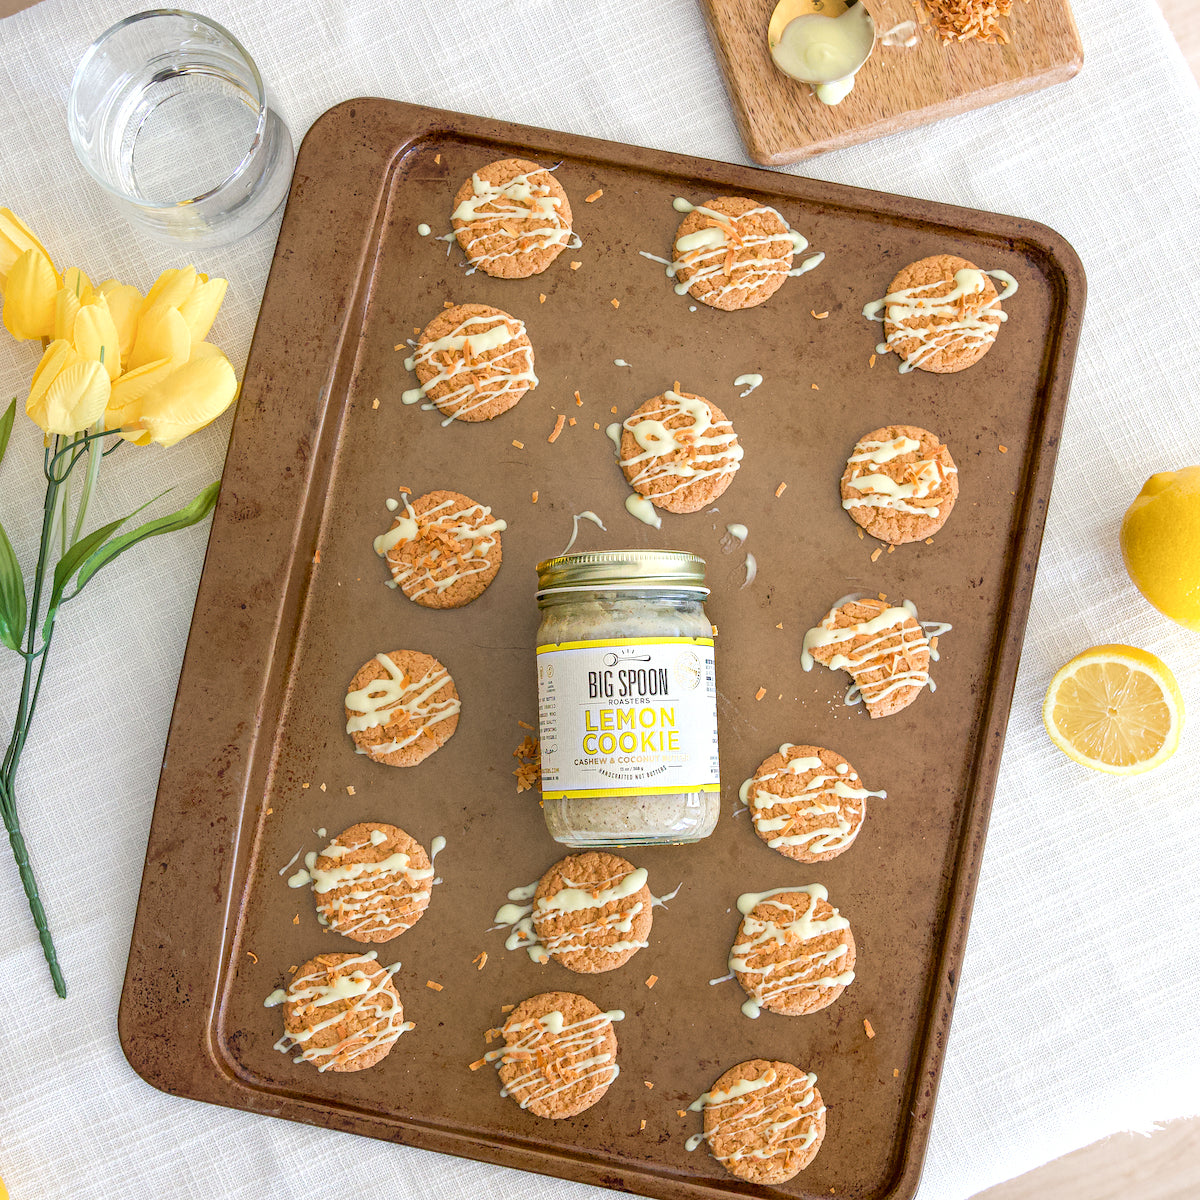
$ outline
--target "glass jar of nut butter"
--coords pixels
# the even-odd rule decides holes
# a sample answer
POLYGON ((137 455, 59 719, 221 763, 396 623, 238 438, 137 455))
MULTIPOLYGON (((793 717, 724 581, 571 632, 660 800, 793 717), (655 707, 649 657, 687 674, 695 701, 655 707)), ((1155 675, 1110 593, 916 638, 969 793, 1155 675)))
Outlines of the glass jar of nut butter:
POLYGON ((572 848, 687 843, 704 839, 716 825, 720 804, 713 631, 702 604, 707 595, 704 559, 687 552, 635 549, 567 554, 538 564, 538 602, 542 615, 537 644, 543 811, 553 839, 572 848))

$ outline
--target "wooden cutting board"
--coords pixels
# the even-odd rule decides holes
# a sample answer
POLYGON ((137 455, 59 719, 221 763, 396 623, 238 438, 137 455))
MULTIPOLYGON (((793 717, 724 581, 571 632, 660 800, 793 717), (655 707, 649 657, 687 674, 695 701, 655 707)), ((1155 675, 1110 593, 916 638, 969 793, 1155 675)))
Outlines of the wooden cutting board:
MULTIPOLYGON (((855 89, 839 106, 826 106, 815 99, 808 85, 791 79, 775 67, 767 48, 766 31, 776 0, 701 0, 712 41, 729 89, 739 129, 752 160, 768 166, 778 166, 901 131, 1070 80, 1083 66, 1083 47, 1067 0, 1029 0, 1017 3, 1002 24, 1011 40, 1007 46, 975 42, 943 44, 929 25, 918 25, 919 42, 913 47, 876 45, 873 55, 859 73, 855 89)), ((918 15, 911 0, 870 0, 868 6, 879 34, 918 15)))

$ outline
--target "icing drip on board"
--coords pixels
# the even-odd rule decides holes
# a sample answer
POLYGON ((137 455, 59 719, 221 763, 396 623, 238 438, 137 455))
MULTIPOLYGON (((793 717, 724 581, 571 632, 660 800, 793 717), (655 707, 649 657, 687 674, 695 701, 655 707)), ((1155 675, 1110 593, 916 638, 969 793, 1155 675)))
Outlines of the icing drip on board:
POLYGON ((969 350, 995 342, 999 327, 1009 316, 997 306, 1018 291, 1018 282, 1007 272, 966 268, 956 271, 951 291, 935 297, 929 294, 947 281, 937 281, 900 290, 868 303, 863 310, 863 316, 870 320, 890 322, 895 326, 875 349, 882 354, 895 349, 897 343, 915 341, 915 346, 902 358, 899 373, 909 373, 940 351, 969 350), (984 291, 986 275, 1004 283, 1004 289, 988 303, 975 307, 970 300, 984 291), (903 322, 924 317, 933 318, 935 323, 907 328, 903 322))
POLYGON ((849 929, 849 922, 834 909, 829 917, 815 918, 816 900, 828 901, 828 892, 819 884, 778 888, 759 893, 747 893, 738 897, 737 908, 745 918, 729 956, 729 969, 741 977, 750 997, 742 1006, 743 1014, 753 1019, 759 1016, 762 1008, 798 989, 816 989, 845 987, 854 980, 854 971, 841 968, 849 948, 842 942, 828 950, 805 950, 806 944, 827 934, 849 929), (775 946, 787 950, 788 957, 756 966, 752 961, 758 950, 771 951, 775 946), (770 901, 783 919, 753 916, 754 910, 765 901, 770 901), (803 908, 775 898, 790 893, 808 896, 803 908))

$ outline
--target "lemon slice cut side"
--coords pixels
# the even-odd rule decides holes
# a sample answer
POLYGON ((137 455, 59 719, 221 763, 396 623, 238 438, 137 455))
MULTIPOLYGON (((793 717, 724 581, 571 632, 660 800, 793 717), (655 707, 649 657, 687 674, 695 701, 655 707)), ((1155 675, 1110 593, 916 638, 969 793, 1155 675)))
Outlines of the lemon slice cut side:
POLYGON ((1043 706, 1043 721, 1053 742, 1073 760, 1090 768, 1120 775, 1135 775, 1155 768, 1172 755, 1178 746, 1184 718, 1183 697, 1169 668, 1154 655, 1134 647, 1107 644, 1082 652, 1060 669, 1050 684, 1043 706))

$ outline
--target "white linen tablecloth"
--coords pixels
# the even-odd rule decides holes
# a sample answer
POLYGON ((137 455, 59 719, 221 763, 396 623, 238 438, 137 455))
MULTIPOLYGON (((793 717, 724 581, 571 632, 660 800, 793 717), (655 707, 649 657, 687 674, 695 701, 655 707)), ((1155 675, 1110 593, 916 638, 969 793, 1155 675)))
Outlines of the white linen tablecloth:
MULTIPOLYGON (((959 1200, 1110 1133, 1200 1112, 1200 902, 1196 848, 1200 827, 1200 728, 1191 728, 1173 761, 1140 780, 1100 777, 1070 763, 1050 745, 1040 724, 1040 698, 1054 670, 1092 643, 1124 640, 1166 659, 1200 723, 1199 639, 1157 615, 1126 580, 1115 537, 1122 512, 1150 473, 1200 461, 1200 358, 1195 327, 1200 306, 1200 95, 1152 0, 1075 0, 1088 62, 1071 84, 810 162, 796 170, 825 179, 1036 218, 1063 232, 1081 254, 1090 279, 1088 311, 921 1198, 959 1200)), ((72 992, 67 1002, 54 1001, 14 868, 0 851, 0 900, 8 917, 0 937, 0 1172, 16 1200, 181 1197, 275 1200, 328 1193, 367 1195, 396 1189, 426 1200, 488 1195, 599 1200, 599 1190, 171 1098, 152 1090, 126 1066, 114 1021, 161 755, 205 545, 206 526, 146 544, 97 581, 61 622, 45 695, 19 783, 24 825, 72 992)), ((348 96, 379 95, 728 161, 746 161, 698 8, 689 0, 639 0, 568 6, 553 0, 204 0, 203 11, 237 32, 256 59, 298 141, 318 114, 348 96)), ((0 23, 0 203, 16 209, 47 243, 56 261, 148 286, 160 269, 182 263, 184 253, 137 237, 84 175, 70 149, 63 116, 73 68, 93 36, 136 8, 116 0, 50 0, 0 23)), ((110 460, 95 521, 111 519, 173 483, 180 503, 220 473, 231 417, 174 448, 123 452, 110 460)), ((241 371, 278 228, 278 217, 242 243, 205 254, 198 268, 230 278, 229 296, 212 334, 241 371)), ((39 434, 22 416, 0 474, 0 517, 25 564, 32 563, 41 512, 39 434)), ((38 351, 0 335, 0 397, 24 396, 38 351)), ((0 657, 0 725, 11 722, 19 661, 0 657)))

